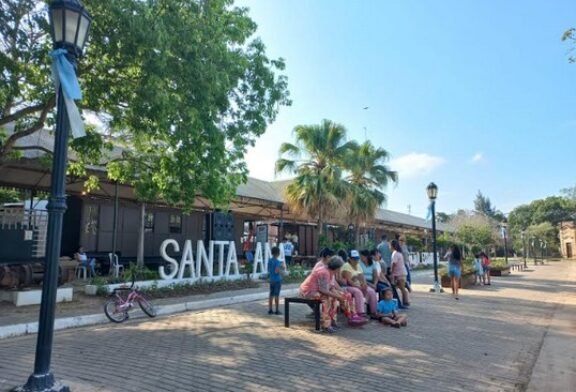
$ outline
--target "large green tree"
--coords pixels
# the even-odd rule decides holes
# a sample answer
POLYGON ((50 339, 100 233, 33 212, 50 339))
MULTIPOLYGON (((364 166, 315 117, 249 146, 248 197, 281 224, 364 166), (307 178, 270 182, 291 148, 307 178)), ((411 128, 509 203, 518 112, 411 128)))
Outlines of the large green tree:
POLYGON ((482 214, 461 214, 454 217, 450 222, 456 229, 455 235, 464 246, 467 249, 473 252, 481 250, 488 252, 490 247, 496 244, 498 240, 497 222, 494 220, 482 214))
MULTIPOLYGON (((347 173, 346 180, 347 181, 346 204, 349 217, 354 220, 357 228, 374 218, 376 210, 386 201, 386 196, 383 190, 387 187, 390 182, 398 182, 398 173, 392 170, 385 164, 389 159, 389 153, 382 148, 375 148, 369 140, 361 144, 352 143, 351 147, 346 153, 343 166, 347 173)), ((359 235, 359 229, 355 232, 359 235)))
MULTIPOLYGON (((86 175, 83 164, 91 162, 107 163, 109 177, 133 185, 142 200, 162 199, 170 204, 181 203, 185 207, 191 207, 197 194, 201 193, 216 203, 225 203, 246 176, 247 170, 243 157, 247 149, 275 118, 280 105, 288 104, 286 78, 276 74, 284 68, 284 61, 267 58, 263 43, 255 36, 256 24, 248 17, 248 9, 234 6, 232 0, 108 0, 85 0, 84 4, 94 17, 90 40, 85 57, 80 61, 78 72, 84 96, 80 104, 84 112, 98 115, 103 121, 103 127, 72 143, 81 164, 71 166, 77 175, 86 175), (110 158, 100 155, 105 144, 111 148, 111 141, 123 150, 110 158)), ((5 0, 0 7, 0 85, 0 126, 4 130, 0 137, 0 164, 19 155, 18 140, 53 124, 54 90, 51 84, 48 54, 50 46, 45 8, 33 0, 5 0)))
POLYGON ((285 194, 289 205, 296 211, 304 213, 317 220, 319 235, 323 235, 323 226, 327 219, 338 215, 337 213, 344 207, 343 200, 346 194, 346 185, 343 179, 343 159, 355 143, 346 141, 346 129, 341 125, 325 119, 320 125, 300 125, 295 127, 294 132, 296 143, 283 143, 280 148, 280 157, 276 162, 276 173, 287 172, 296 175, 295 179, 286 187, 285 194))
POLYGON ((474 203, 474 208, 476 212, 484 215, 497 221, 502 222, 505 218, 504 214, 500 211, 491 203, 490 198, 482 194, 483 193, 479 190, 475 198, 474 203))

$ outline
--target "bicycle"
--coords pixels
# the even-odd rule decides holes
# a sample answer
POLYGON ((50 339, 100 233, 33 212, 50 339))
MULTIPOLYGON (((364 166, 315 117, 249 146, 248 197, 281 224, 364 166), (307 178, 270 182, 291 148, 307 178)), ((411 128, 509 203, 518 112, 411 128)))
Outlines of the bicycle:
POLYGON ((117 323, 121 323, 125 321, 129 318, 128 312, 133 308, 135 303, 137 303, 145 314, 150 317, 154 317, 157 315, 156 310, 150 302, 138 289, 134 287, 135 281, 135 277, 133 274, 132 279, 132 283, 130 287, 120 287, 113 290, 115 297, 106 302, 104 306, 104 313, 110 321, 117 323), (130 291, 125 299, 118 293, 124 291, 130 291))

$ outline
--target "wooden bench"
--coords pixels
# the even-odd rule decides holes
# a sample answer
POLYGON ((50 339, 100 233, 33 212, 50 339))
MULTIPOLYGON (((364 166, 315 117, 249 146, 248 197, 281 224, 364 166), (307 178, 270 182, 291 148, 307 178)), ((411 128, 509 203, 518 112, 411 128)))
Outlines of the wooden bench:
POLYGON ((315 319, 315 330, 318 331, 320 330, 320 306, 322 301, 318 299, 309 299, 298 297, 284 297, 285 313, 285 327, 289 328, 290 325, 289 320, 289 315, 290 303, 304 303, 313 307, 315 319))

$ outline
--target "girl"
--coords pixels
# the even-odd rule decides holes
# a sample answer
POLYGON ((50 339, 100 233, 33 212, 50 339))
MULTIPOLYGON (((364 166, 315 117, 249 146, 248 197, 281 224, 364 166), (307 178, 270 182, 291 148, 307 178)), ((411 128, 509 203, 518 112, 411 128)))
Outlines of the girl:
POLYGON ((407 326, 407 319, 406 315, 398 313, 397 299, 393 299, 393 293, 391 289, 387 289, 384 293, 384 299, 378 303, 378 309, 377 316, 379 321, 386 325, 398 328, 401 326, 407 326))
POLYGON ((474 263, 475 277, 475 285, 482 285, 483 280, 484 278, 484 274, 482 265, 481 256, 480 254, 476 254, 475 257, 474 263))
POLYGON ((462 255, 459 248, 456 244, 453 244, 448 258, 448 276, 450 277, 451 281, 452 292, 455 299, 459 300, 458 293, 461 275, 462 263, 462 255))
POLYGON ((491 285, 490 274, 490 265, 491 263, 489 258, 483 251, 480 255, 482 260, 482 264, 484 276, 483 280, 485 285, 491 285))
POLYGON ((393 250, 392 257, 392 264, 391 268, 392 276, 392 283, 396 285, 400 290, 402 294, 402 304, 405 308, 410 306, 408 295, 408 291, 406 287, 406 280, 407 272, 402 252, 401 246, 397 240, 394 240, 390 243, 393 250))

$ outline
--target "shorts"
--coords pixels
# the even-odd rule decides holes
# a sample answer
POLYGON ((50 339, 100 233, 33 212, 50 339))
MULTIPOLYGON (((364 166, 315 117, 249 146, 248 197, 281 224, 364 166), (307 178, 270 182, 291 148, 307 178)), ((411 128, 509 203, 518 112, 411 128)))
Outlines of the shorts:
POLYGON ((489 273, 491 269, 490 266, 484 266, 483 268, 483 272, 485 273, 489 273))
POLYGON ((448 275, 449 277, 453 277, 460 278, 461 276, 461 267, 456 265, 449 265, 448 270, 448 275))
POLYGON ((287 265, 291 264, 292 260, 292 256, 285 256, 285 261, 287 265))
POLYGON ((278 297, 280 294, 282 282, 270 282, 270 297, 278 297))

